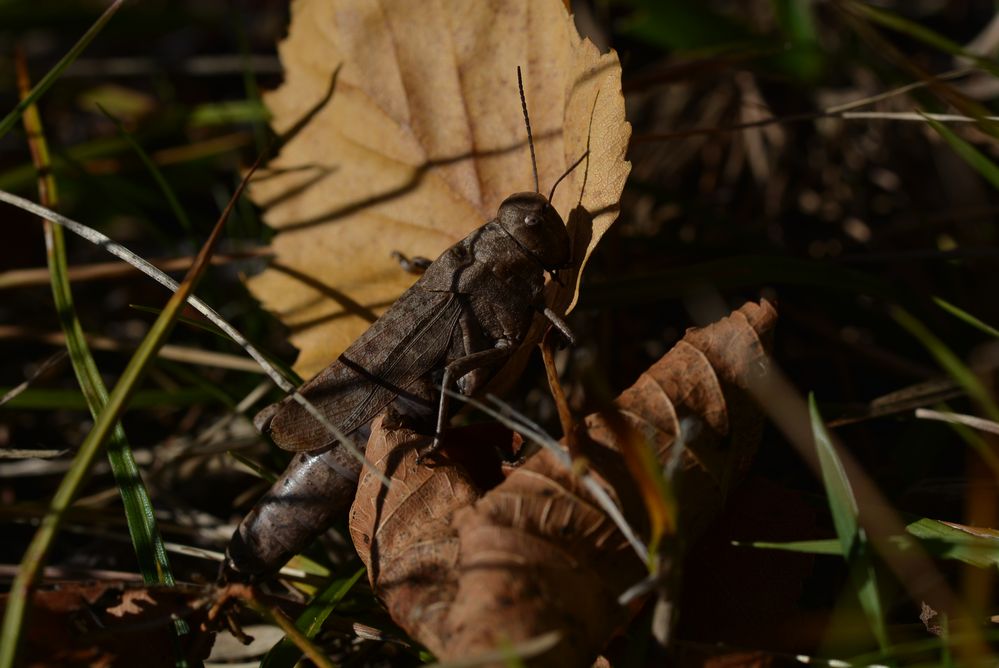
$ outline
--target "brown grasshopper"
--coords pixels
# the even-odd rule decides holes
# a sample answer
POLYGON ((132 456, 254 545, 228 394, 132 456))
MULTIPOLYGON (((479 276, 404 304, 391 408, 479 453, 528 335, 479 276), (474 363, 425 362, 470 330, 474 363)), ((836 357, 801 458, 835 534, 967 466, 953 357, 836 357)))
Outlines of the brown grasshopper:
MULTIPOLYGON (((541 313, 572 343, 573 337, 563 319, 544 303, 545 272, 557 280, 556 271, 571 267, 570 240, 561 217, 550 202, 558 183, 585 158, 585 154, 556 181, 547 199, 539 191, 533 142, 519 67, 518 78, 534 171, 536 191, 513 194, 502 202, 495 218, 443 252, 379 319, 330 365, 304 385, 299 391, 363 451, 374 418, 391 404, 396 413, 433 431, 433 441, 423 457, 437 449, 450 412, 448 395, 440 388, 454 388, 469 397, 479 392, 525 340, 536 313, 541 313)), ((340 447, 326 429, 290 397, 261 411, 254 423, 282 449, 298 452, 284 473, 239 526, 227 549, 222 578, 227 580, 252 578, 274 572, 329 525, 335 516, 352 501, 361 464, 340 447)))

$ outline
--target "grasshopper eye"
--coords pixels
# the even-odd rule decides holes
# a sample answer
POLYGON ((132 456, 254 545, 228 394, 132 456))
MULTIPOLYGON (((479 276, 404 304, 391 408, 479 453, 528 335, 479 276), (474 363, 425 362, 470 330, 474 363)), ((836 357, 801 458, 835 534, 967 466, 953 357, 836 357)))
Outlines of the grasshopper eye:
POLYGON ((525 216, 524 219, 524 223, 528 226, 533 226, 537 225, 541 223, 541 217, 537 215, 532 213, 525 216))

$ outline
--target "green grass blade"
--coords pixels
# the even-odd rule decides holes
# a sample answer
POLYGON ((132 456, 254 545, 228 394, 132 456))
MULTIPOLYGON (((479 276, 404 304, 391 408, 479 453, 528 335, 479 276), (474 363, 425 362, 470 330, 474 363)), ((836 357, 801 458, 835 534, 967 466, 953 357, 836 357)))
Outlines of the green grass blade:
POLYGON ((987 334, 999 339, 999 330, 989 325, 968 312, 945 300, 934 296, 933 300, 935 304, 957 318, 987 334))
MULTIPOLYGON (((79 144, 65 148, 62 153, 51 156, 52 167, 55 174, 60 174, 68 170, 71 165, 85 162, 89 160, 115 156, 128 150, 127 143, 116 137, 95 139, 79 144)), ((0 173, 0 190, 24 190, 33 184, 35 177, 35 166, 29 162, 9 169, 0 173)))
MULTIPOLYGON (((911 548, 911 537, 916 538, 928 554, 938 558, 956 560, 975 566, 985 568, 999 568, 999 536, 989 538, 973 535, 940 521, 924 518, 909 524, 906 528, 909 535, 892 537, 891 541, 895 548, 901 551, 911 548)), ((838 538, 781 542, 763 541, 737 541, 732 544, 743 547, 828 556, 844 556, 841 542, 838 538)))
POLYGON ((300 570, 309 575, 323 579, 327 579, 331 577, 331 569, 303 554, 293 555, 286 566, 300 570))
POLYGON ((850 7, 856 10, 866 18, 884 27, 912 38, 942 52, 961 57, 973 61, 975 65, 987 71, 995 76, 999 76, 999 64, 994 60, 982 57, 969 52, 960 44, 922 25, 880 8, 861 2, 851 2, 850 7))
POLYGON ((257 99, 248 99, 202 104, 194 108, 187 119, 188 127, 195 128, 244 123, 252 123, 259 124, 272 120, 268 109, 257 99))
POLYGON ((269 468, 262 464, 235 451, 230 450, 226 453, 243 466, 250 472, 270 484, 276 482, 278 478, 278 474, 269 468))
MULTIPOLYGON (((355 585, 367 570, 361 568, 350 577, 336 580, 329 585, 312 600, 307 608, 298 618, 295 623, 296 628, 308 638, 314 638, 326 620, 340 602, 355 585)), ((286 636, 270 649, 261 662, 260 668, 293 668, 302 656, 302 650, 286 636)))
POLYGON ((84 34, 76 44, 46 74, 16 106, 0 122, 0 138, 7 134, 16 124, 26 109, 37 101, 61 75, 69 65, 73 63, 123 5, 124 0, 115 0, 84 34))
MULTIPOLYGON (((189 296, 207 268, 209 259, 216 247, 227 219, 246 182, 245 178, 209 236, 184 280, 179 286, 127 365, 109 397, 105 408, 99 415, 54 495, 47 513, 25 552, 11 588, 0 634, 0 668, 14 668, 28 605, 33 587, 57 532, 96 455, 108 439, 158 349, 168 337, 189 296)), ((247 180, 254 170, 247 173, 247 180)))
POLYGON ((839 539, 818 539, 811 540, 779 542, 765 541, 733 541, 733 545, 741 547, 748 547, 758 549, 764 549, 793 552, 806 554, 827 555, 843 555, 843 550, 839 539))
POLYGON ((98 103, 97 108, 110 120, 114 123, 121 137, 126 141, 143 163, 156 183, 181 227, 189 235, 193 233, 193 227, 191 222, 173 190, 157 166, 148 154, 129 132, 125 128, 121 121, 98 103))
POLYGON ((973 534, 970 527, 961 528, 956 525, 928 518, 922 518, 907 525, 905 530, 929 546, 929 551, 936 556, 959 560, 972 565, 984 568, 999 568, 999 531, 975 529, 973 534))
POLYGON ((962 386, 971 398, 977 402, 991 420, 999 422, 999 409, 988 390, 969 367, 965 364, 938 338, 921 322, 900 307, 892 307, 891 315, 900 325, 921 342, 941 366, 958 384, 962 386))
POLYGON ((887 12, 878 10, 867 4, 851 1, 837 4, 837 8, 847 9, 850 26, 869 47, 894 64, 924 82, 932 93, 947 105, 952 106, 965 115, 974 118, 979 128, 984 132, 999 139, 999 125, 989 118, 990 114, 988 108, 964 94, 960 90, 938 80, 919 66, 911 62, 908 56, 892 41, 881 35, 876 27, 885 27, 902 33, 947 53, 951 53, 974 61, 976 65, 994 74, 999 72, 999 66, 995 61, 967 53, 961 46, 929 29, 887 12))
MULTIPOLYGON (((4 404, 0 410, 89 410, 88 398, 80 390, 70 389, 28 388, 4 404)), ((201 404, 216 398, 201 388, 182 388, 174 390, 150 389, 136 392, 130 403, 133 408, 185 407, 201 404)), ((12 389, 6 386, 0 386, 0 396, 12 389)))
MULTIPOLYGON (((177 322, 186 326, 212 334, 217 337, 228 341, 229 337, 220 329, 209 322, 205 322, 186 317, 179 317, 177 322)), ((127 307, 140 312, 147 313, 157 316, 162 312, 162 308, 131 303, 127 307)))
POLYGON ((834 525, 841 547, 850 567, 851 575, 857 594, 870 626, 880 648, 886 649, 889 645, 884 614, 878 590, 877 577, 872 556, 873 552, 865 531, 859 522, 859 508, 848 477, 831 438, 818 410, 814 394, 809 394, 809 411, 815 445, 834 525))
POLYGON ((973 168, 995 188, 999 191, 999 167, 988 157, 944 124, 924 114, 921 114, 935 131, 939 134, 958 155, 973 168))
POLYGON ((809 409, 813 435, 835 528, 844 554, 848 556, 854 552, 861 530, 858 521, 859 509, 847 476, 819 413, 814 394, 809 394, 809 409))
POLYGON ((814 3, 800 0, 774 0, 773 4, 776 18, 788 42, 787 51, 779 56, 778 63, 782 64, 800 80, 806 82, 816 82, 824 69, 824 59, 815 18, 816 7, 814 3))
MULTIPOLYGON (((152 503, 120 421, 114 425, 107 451, 113 475, 121 496, 128 527, 140 570, 146 583, 174 584, 168 558, 154 516, 152 503)), ((108 393, 87 343, 83 330, 75 309, 70 282, 63 229, 46 220, 44 225, 49 273, 54 303, 74 371, 92 416, 96 420, 107 403, 108 393)), ((30 104, 24 109, 23 120, 33 159, 39 174, 39 191, 42 202, 51 208, 58 205, 57 185, 50 169, 51 164, 43 127, 36 105, 30 104)), ((27 68, 22 58, 17 58, 18 81, 22 96, 27 96, 29 86, 27 68)))
POLYGON ((629 35, 667 49, 706 54, 721 53, 758 44, 760 40, 741 24, 713 11, 707 4, 690 0, 674 0, 670 3, 657 0, 638 0, 634 3, 635 9, 631 15, 622 19, 621 30, 629 35))
POLYGON ((199 390, 209 397, 213 398, 231 411, 236 408, 237 402, 222 386, 209 380, 189 367, 175 362, 162 360, 159 365, 161 370, 169 372, 180 384, 189 385, 199 390))

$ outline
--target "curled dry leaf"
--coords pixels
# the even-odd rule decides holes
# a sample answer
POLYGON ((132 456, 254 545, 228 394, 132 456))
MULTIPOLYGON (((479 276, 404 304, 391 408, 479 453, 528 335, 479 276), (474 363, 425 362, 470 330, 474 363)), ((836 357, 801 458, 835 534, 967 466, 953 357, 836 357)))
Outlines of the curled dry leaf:
MULTIPOLYGON (((468 657, 557 630, 563 638, 557 647, 536 660, 542 665, 588 665, 627 615, 616 597, 646 574, 645 566, 577 478, 548 450, 538 453, 491 490, 483 492, 464 467, 448 461, 432 469, 415 465, 415 448, 422 438, 408 431, 388 429, 381 420, 374 427, 367 454, 394 482, 386 491, 371 472, 363 474, 350 517, 351 535, 377 592, 397 623, 442 659, 468 657)), ((684 537, 693 537, 720 511, 725 495, 753 457, 762 427, 762 417, 744 390, 753 377, 766 371, 767 350, 777 313, 767 301, 747 304, 721 321, 700 329, 691 329, 679 343, 615 401, 615 415, 591 414, 579 428, 592 469, 607 485, 634 527, 645 525, 643 507, 618 448, 622 421, 644 436, 664 463, 682 439, 680 517, 684 537)), ((460 446, 471 451, 480 444, 471 439, 460 446)))
MULTIPOLYGON (((445 1, 428 3, 405 0, 299 0, 293 4, 289 35, 279 49, 286 77, 283 86, 265 97, 276 130, 288 139, 276 160, 253 182, 252 196, 265 210, 264 220, 278 231, 273 243, 275 259, 269 269, 249 282, 254 294, 292 329, 292 343, 302 350, 295 370, 309 378, 329 363, 414 281, 391 256, 392 251, 432 258, 494 216, 501 201, 515 192, 535 189, 515 70, 522 66, 536 145, 541 189, 546 195, 557 177, 589 148, 589 158, 560 185, 553 201, 573 236, 575 266, 580 270, 602 234, 617 216, 617 204, 631 164, 623 159, 630 134, 620 87, 620 66, 615 53, 601 55, 593 44, 579 36, 562 0, 445 1)), ((558 294, 550 295, 550 304, 561 310, 574 301, 579 271, 558 294)))

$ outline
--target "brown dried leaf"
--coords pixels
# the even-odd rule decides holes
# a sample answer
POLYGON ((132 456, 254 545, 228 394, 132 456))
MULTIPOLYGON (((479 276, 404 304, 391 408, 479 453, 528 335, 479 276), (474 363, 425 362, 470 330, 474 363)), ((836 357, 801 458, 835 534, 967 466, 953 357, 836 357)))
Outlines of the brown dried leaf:
POLYGON ((349 526, 352 540, 367 568, 372 582, 387 583, 392 590, 399 593, 399 605, 393 609, 393 617, 416 638, 434 635, 448 612, 447 604, 454 598, 455 581, 440 574, 452 572, 457 565, 458 551, 457 536, 449 529, 453 513, 475 501, 480 493, 467 470, 461 464, 446 462, 431 468, 417 462, 418 449, 427 445, 427 438, 404 429, 391 430, 383 428, 383 417, 377 417, 365 453, 378 469, 391 478, 392 485, 386 490, 380 478, 367 468, 363 471, 350 513, 349 526))
MULTIPOLYGON (((142 666, 149 668, 175 666, 175 647, 179 647, 190 662, 198 663, 208 657, 214 637, 213 633, 198 630, 205 615, 203 602, 210 589, 194 586, 161 587, 119 582, 66 582, 33 592, 31 622, 25 634, 21 655, 26 666, 142 666), (190 632, 175 641, 174 618, 182 618, 188 621, 190 632)), ((7 594, 0 597, 0 610, 7 604, 7 594)))
MULTIPOLYGON (((540 452, 483 495, 462 468, 446 463, 432 470, 414 465, 414 449, 419 438, 408 431, 383 429, 380 421, 374 428, 367 454, 394 479, 391 489, 383 490, 372 473, 362 479, 351 515, 351 532, 375 589, 399 624, 442 659, 473 655, 557 630, 563 637, 558 646, 538 660, 538 665, 588 665, 628 614, 616 603, 618 595, 645 575, 645 568, 618 530, 571 473, 548 451, 540 452)), ((652 443, 661 462, 666 460, 681 434, 684 442, 680 511, 685 538, 694 537, 719 512, 728 491, 748 465, 758 441, 763 419, 744 390, 752 376, 766 372, 766 348, 777 317, 772 305, 749 303, 723 320, 702 329, 689 330, 683 340, 616 400, 616 416, 590 415, 581 428, 589 443, 586 454, 598 476, 607 482, 633 526, 645 526, 643 509, 620 453, 612 423, 625 420, 652 443)), ((469 441, 461 446, 473 450, 478 443, 469 441)))
MULTIPOLYGON (((265 210, 265 221, 279 231, 272 244, 276 259, 269 269, 249 282, 254 294, 292 329, 292 343, 302 350, 295 371, 308 378, 330 362, 414 281, 389 255, 393 250, 432 258, 494 216, 503 198, 534 187, 516 79, 516 66, 522 66, 536 144, 541 187, 545 194, 559 175, 589 148, 591 156, 560 185, 553 204, 569 224, 579 268, 617 215, 617 204, 631 164, 623 159, 630 134, 620 87, 620 66, 615 53, 603 55, 577 32, 561 0, 445 1, 430 4, 405 0, 300 0, 293 5, 289 36, 279 48, 287 79, 280 88, 265 97, 277 132, 292 135, 266 173, 255 179, 252 196, 265 210)), ((551 301, 562 309, 575 299, 578 275, 551 301)))

